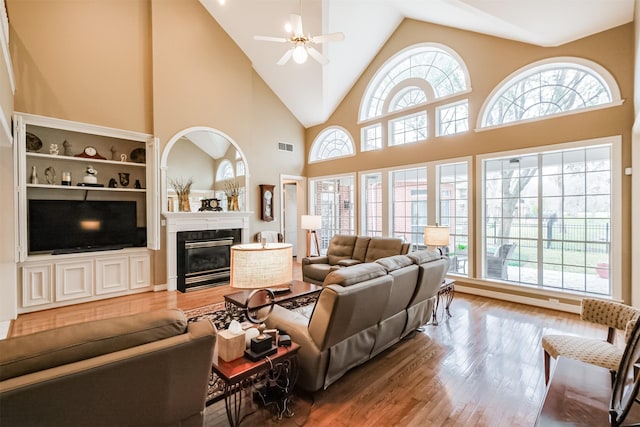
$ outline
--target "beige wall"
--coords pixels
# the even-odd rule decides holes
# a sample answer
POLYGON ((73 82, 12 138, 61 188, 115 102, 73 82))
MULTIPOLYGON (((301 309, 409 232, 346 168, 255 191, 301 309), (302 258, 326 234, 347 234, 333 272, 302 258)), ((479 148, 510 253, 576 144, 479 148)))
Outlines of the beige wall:
MULTIPOLYGON (((412 20, 404 20, 326 123, 308 129, 306 133, 307 151, 317 134, 329 125, 339 125, 347 129, 355 139, 357 156, 338 160, 307 165, 307 177, 321 176, 411 164, 428 161, 470 156, 475 160, 475 156, 487 153, 616 135, 623 135, 623 168, 631 166, 631 130, 634 118, 633 100, 634 34, 633 24, 629 24, 565 45, 553 48, 545 48, 412 20), (409 46, 422 42, 434 42, 444 44, 458 53, 465 63, 470 75, 472 91, 468 96, 469 103, 470 127, 474 130, 483 103, 493 89, 505 78, 523 66, 542 59, 558 56, 574 56, 588 59, 605 67, 615 78, 625 102, 622 106, 479 132, 473 130, 459 135, 435 138, 431 135, 426 142, 361 153, 358 120, 360 102, 367 85, 380 67, 397 52, 409 46)), ((626 302, 630 300, 631 240, 628 233, 631 228, 631 181, 629 176, 622 176, 622 227, 624 236, 622 243, 622 264, 623 296, 626 302)), ((479 203, 474 197, 470 223, 475 223, 474 207, 479 203)), ((477 243, 474 236, 470 236, 471 244, 477 243)))
MULTIPOLYGON (((173 135, 186 128, 204 126, 218 129, 235 141, 246 156, 251 186, 248 190, 253 213, 250 226, 252 233, 265 229, 280 229, 279 218, 273 224, 260 221, 257 205, 259 183, 278 183, 280 174, 301 175, 304 170, 304 129, 253 70, 248 59, 197 0, 29 0, 7 0, 11 32, 11 50, 17 82, 15 110, 153 134, 159 138, 161 152, 173 135), (295 152, 281 155, 277 148, 278 139, 295 144, 295 152)), ((164 248, 154 255, 154 284, 166 284, 165 253, 164 248)), ((277 194, 275 202, 279 208, 280 198, 277 194)))
POLYGON ((7 0, 11 34, 11 51, 16 79, 15 111, 24 112, 148 133, 152 133, 152 97, 150 49, 151 45, 149 0, 85 0, 81 1, 49 0, 33 0, 27 1, 7 0))

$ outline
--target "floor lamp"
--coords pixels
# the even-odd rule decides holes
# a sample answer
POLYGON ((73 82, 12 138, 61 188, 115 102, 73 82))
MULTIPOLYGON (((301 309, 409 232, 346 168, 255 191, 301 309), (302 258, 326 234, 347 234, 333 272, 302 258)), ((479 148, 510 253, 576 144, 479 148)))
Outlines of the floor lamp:
POLYGON ((317 255, 320 255, 320 251, 317 237, 316 230, 321 228, 321 223, 322 217, 318 215, 302 215, 301 220, 301 228, 307 230, 307 247, 306 256, 309 257, 311 256, 311 242, 313 237, 315 245, 317 255))

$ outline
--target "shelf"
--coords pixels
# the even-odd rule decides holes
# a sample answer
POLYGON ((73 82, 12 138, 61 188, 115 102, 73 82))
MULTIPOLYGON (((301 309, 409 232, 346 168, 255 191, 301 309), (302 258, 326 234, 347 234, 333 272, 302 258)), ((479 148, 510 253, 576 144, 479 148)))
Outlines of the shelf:
POLYGON ((94 191, 100 191, 123 192, 139 192, 143 193, 147 191, 145 188, 138 189, 134 188, 126 188, 118 187, 114 188, 108 187, 78 186, 68 186, 48 184, 27 184, 26 186, 29 188, 56 189, 59 190, 71 190, 94 191))
POLYGON ((43 158, 55 160, 68 161, 85 162, 83 163, 92 162, 110 164, 129 167, 146 167, 146 163, 126 162, 112 160, 108 160, 96 159, 58 155, 45 154, 39 153, 27 152, 26 157, 43 158))

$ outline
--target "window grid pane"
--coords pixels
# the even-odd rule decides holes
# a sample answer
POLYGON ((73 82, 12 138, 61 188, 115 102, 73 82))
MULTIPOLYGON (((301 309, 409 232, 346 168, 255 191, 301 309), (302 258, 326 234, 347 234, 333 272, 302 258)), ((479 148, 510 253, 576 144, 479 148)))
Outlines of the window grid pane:
POLYGON ((320 215, 322 218, 322 228, 316 232, 319 240, 321 254, 326 254, 331 237, 337 234, 355 234, 355 227, 353 203, 354 199, 354 181, 352 177, 342 177, 344 178, 311 180, 311 215, 320 215))
POLYGON ((427 224, 427 170, 424 166, 423 168, 400 170, 391 172, 392 216, 392 228, 393 236, 402 238, 407 242, 420 246, 424 246, 424 228, 427 224))
POLYGON ((438 182, 440 224, 449 226, 450 232, 450 242, 449 246, 451 265, 449 272, 462 275, 468 276, 468 232, 468 167, 466 162, 438 165, 439 184, 438 182))
POLYGON ((382 148, 382 127, 380 123, 374 125, 366 127, 362 129, 362 139, 361 150, 366 151, 377 150, 382 148))
POLYGON ((382 173, 373 173, 362 176, 363 184, 363 212, 362 219, 363 229, 362 231, 364 235, 372 236, 382 236, 382 173))
POLYGON ((468 117, 468 101, 466 100, 463 102, 441 107, 437 110, 438 118, 438 136, 442 136, 465 132, 469 130, 468 117))
POLYGON ((389 122, 391 135, 389 145, 400 145, 412 143, 425 140, 427 135, 427 112, 423 112, 414 115, 402 117, 389 122))

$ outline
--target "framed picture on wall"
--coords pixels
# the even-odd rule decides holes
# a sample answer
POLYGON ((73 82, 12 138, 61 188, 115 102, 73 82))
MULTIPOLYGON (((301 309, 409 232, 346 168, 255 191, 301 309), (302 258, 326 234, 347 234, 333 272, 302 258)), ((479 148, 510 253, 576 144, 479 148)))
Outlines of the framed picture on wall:
POLYGON ((274 185, 260 185, 261 205, 261 219, 264 221, 274 221, 273 207, 274 189, 274 185))

